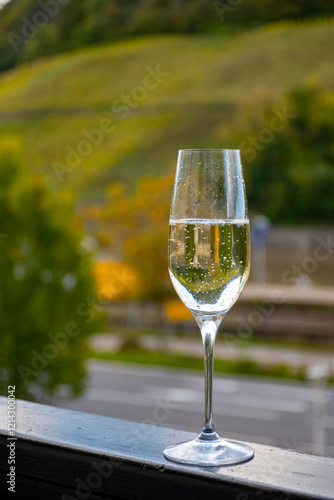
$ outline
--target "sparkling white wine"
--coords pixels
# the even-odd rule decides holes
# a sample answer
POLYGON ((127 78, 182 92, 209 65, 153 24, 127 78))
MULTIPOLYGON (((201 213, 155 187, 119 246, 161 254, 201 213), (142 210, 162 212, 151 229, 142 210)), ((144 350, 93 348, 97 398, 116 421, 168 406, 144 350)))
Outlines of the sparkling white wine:
POLYGON ((184 219, 170 221, 169 246, 169 271, 174 288, 183 302, 190 310, 204 314, 214 314, 227 312, 237 299, 243 288, 249 273, 249 220, 206 220, 184 219))

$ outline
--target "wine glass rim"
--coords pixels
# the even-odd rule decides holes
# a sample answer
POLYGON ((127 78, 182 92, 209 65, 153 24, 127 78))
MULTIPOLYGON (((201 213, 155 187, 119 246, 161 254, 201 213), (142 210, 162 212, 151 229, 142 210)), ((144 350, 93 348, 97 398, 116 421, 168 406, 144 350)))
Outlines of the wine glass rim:
POLYGON ((209 151, 215 151, 220 152, 224 151, 228 152, 232 152, 241 151, 238 149, 220 148, 199 148, 195 149, 181 149, 178 151, 182 152, 186 152, 209 151))

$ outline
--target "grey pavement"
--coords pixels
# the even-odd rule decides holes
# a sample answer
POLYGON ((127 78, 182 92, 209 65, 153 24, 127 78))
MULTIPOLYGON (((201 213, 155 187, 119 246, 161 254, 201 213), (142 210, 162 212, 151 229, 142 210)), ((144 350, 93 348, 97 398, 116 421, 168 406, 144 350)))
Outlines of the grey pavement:
MULTIPOLYGON (((222 376, 217 374, 214 378, 213 392, 214 408, 214 419, 216 430, 225 438, 247 441, 334 456, 334 391, 320 385, 316 386, 309 383, 300 383, 253 377, 222 376)), ((130 365, 105 361, 90 360, 88 366, 89 374, 87 388, 83 395, 75 399, 69 399, 60 395, 53 403, 59 406, 123 419, 150 423, 192 431, 199 432, 203 423, 204 405, 204 382, 202 374, 188 370, 130 365)))

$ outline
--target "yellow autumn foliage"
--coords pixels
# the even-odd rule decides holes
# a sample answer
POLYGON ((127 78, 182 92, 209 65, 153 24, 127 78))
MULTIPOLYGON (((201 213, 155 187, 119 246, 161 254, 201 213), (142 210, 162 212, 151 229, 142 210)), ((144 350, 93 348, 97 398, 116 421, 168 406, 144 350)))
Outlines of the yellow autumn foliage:
POLYGON ((107 301, 112 301, 132 298, 138 282, 138 276, 132 267, 125 263, 102 261, 98 261, 94 263, 93 271, 97 286, 98 292, 102 300, 107 301))
POLYGON ((174 322, 183 321, 192 318, 192 315, 185 305, 179 300, 169 300, 164 303, 164 312, 168 320, 174 322))

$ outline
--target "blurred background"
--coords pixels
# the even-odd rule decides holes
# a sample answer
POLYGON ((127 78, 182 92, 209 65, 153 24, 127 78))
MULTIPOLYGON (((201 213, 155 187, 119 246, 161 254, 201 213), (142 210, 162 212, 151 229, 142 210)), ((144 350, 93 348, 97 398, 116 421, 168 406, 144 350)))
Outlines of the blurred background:
POLYGON ((285 1, 127 0, 2 0, 0 16, 0 393, 5 396, 9 385, 16 385, 16 397, 111 416, 198 431, 203 419, 203 358, 199 329, 172 289, 167 270, 168 217, 178 149, 190 148, 241 148, 252 231, 252 272, 242 296, 223 321, 216 347, 214 408, 216 428, 224 436, 334 456, 334 194, 334 45, 334 1, 285 1))

